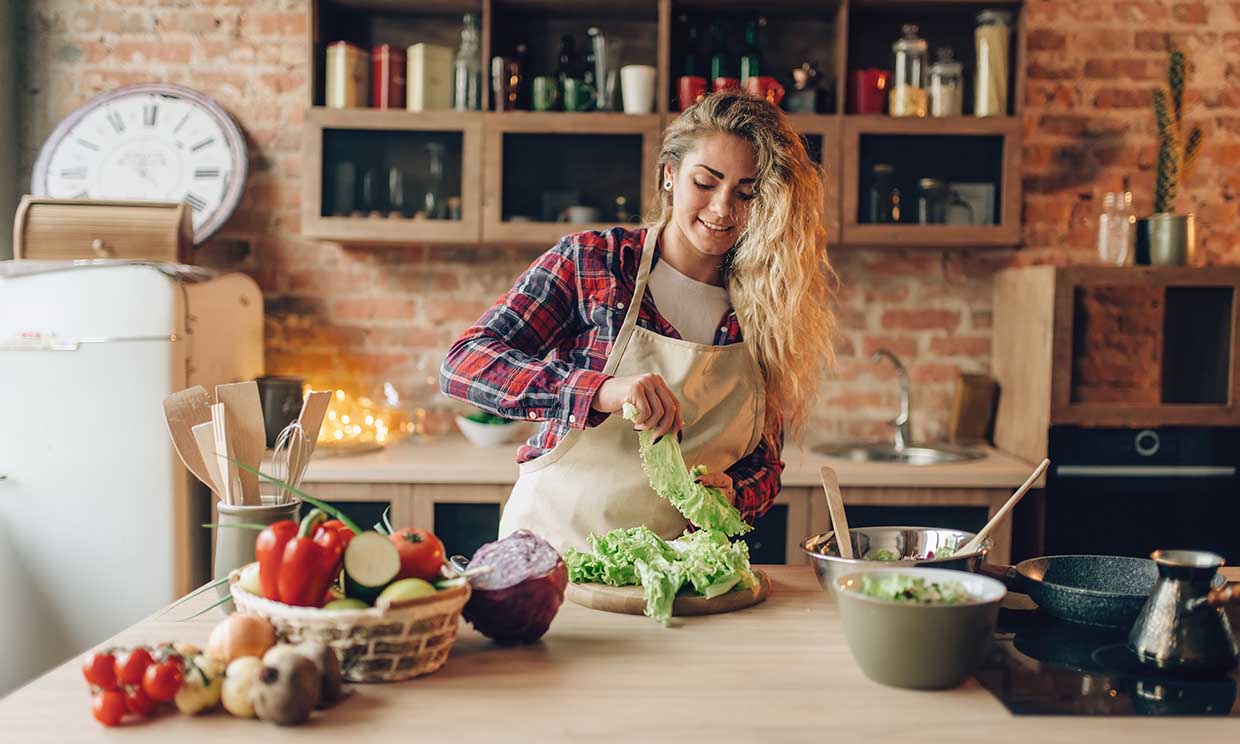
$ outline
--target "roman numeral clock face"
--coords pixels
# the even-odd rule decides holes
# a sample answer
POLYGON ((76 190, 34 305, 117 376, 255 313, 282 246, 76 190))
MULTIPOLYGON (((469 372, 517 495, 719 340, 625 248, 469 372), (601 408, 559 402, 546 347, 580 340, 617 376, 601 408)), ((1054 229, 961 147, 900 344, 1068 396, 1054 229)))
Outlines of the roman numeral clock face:
POLYGON ((96 98, 64 119, 42 149, 34 170, 32 191, 37 195, 61 198, 176 201, 189 203, 196 244, 204 241, 233 213, 239 201, 247 168, 245 145, 237 125, 219 105, 190 89, 164 84, 147 84, 120 89, 96 98))

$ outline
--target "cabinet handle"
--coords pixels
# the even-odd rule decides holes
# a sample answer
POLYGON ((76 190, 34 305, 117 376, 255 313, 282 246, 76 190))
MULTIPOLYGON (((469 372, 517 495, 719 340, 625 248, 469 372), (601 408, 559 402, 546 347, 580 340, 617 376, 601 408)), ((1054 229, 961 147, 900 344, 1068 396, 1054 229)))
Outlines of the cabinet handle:
POLYGON ((1236 466, 1057 466, 1056 474, 1061 477, 1094 478, 1119 477, 1201 478, 1230 477, 1236 475, 1236 466))

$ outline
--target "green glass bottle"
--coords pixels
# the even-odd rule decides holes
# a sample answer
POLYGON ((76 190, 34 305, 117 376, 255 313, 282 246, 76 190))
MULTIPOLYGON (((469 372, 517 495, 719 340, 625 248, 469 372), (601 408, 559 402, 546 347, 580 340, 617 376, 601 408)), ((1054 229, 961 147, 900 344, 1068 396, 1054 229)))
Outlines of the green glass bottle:
POLYGON ((762 67, 758 41, 758 21, 751 21, 746 24, 744 34, 745 46, 740 59, 740 81, 743 86, 748 79, 762 74, 762 67))

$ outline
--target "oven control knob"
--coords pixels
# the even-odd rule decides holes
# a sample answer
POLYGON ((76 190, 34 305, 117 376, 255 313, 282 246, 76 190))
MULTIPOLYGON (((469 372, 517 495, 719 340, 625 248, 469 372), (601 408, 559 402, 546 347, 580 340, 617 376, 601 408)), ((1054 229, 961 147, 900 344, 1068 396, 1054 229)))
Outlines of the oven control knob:
POLYGON ((1156 431, 1147 429, 1139 432, 1135 438, 1135 448, 1137 453, 1147 457, 1155 455, 1159 451, 1161 443, 1160 437, 1156 431))

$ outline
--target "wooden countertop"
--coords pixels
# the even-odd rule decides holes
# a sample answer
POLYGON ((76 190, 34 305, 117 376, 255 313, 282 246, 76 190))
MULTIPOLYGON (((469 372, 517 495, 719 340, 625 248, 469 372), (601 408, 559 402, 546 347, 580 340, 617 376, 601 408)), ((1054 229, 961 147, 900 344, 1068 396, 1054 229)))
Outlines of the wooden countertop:
MULTIPOLYGON (((475 447, 462 437, 454 436, 424 442, 404 441, 378 452, 352 456, 332 456, 316 455, 306 471, 304 482, 336 483, 492 484, 511 485, 519 474, 515 460, 516 444, 493 447, 475 447)), ((1022 484, 1033 470, 1034 465, 990 447, 984 448, 985 458, 971 462, 928 466, 855 462, 828 458, 791 444, 783 450, 786 464, 782 482, 785 487, 820 487, 819 467, 831 464, 836 470, 841 486, 903 488, 1014 488, 1022 484)))
MULTIPOLYGON (((919 692, 883 687, 864 678, 845 645, 836 608, 824 598, 809 567, 766 566, 774 588, 765 604, 729 614, 683 619, 678 627, 664 629, 645 617, 601 613, 566 602, 547 636, 538 644, 512 648, 496 647, 465 625, 444 669, 404 683, 353 686, 352 696, 303 727, 281 728, 220 713, 195 718, 173 713, 116 730, 105 729, 92 719, 88 691, 74 659, 0 701, 0 722, 5 740, 33 744, 38 742, 147 741, 214 744, 221 742, 392 741, 765 741, 902 741, 994 744, 999 741, 1091 744, 1235 740, 1240 734, 1240 719, 1117 717, 1015 717, 973 680, 953 691, 919 692)), ((210 594, 136 624, 103 645, 127 645, 176 639, 205 645, 211 626, 222 616, 217 609, 193 621, 177 622, 211 601, 210 594)))

